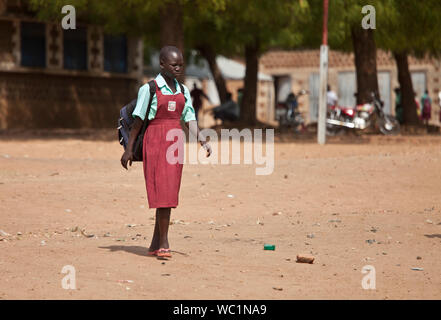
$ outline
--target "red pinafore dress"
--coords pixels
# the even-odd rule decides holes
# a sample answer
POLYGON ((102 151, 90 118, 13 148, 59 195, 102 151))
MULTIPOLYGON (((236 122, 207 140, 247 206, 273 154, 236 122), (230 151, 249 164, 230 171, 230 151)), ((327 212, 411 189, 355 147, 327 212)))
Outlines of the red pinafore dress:
POLYGON ((184 94, 182 93, 171 95, 163 95, 155 82, 156 87, 157 107, 156 115, 147 127, 143 142, 143 165, 149 208, 176 208, 178 204, 179 193, 183 166, 184 134, 181 127, 180 120, 185 104, 184 94), (169 133, 169 137, 167 139, 167 133, 169 133), (172 157, 172 161, 167 160, 172 157))

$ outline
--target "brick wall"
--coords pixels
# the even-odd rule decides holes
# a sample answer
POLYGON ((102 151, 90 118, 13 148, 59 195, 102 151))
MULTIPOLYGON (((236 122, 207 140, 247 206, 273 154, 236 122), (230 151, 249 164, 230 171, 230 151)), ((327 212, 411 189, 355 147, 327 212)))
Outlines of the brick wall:
MULTIPOLYGON (((123 75, 104 72, 103 66, 102 30, 95 26, 88 26, 89 44, 89 71, 72 71, 63 69, 63 36, 61 28, 58 24, 46 24, 46 36, 47 68, 28 68, 21 66, 20 33, 21 20, 5 17, 0 19, 0 129, 19 128, 115 128, 120 108, 137 96, 138 80, 142 73, 142 46, 139 38, 130 38, 129 61, 131 61, 129 73, 123 75)), ((8 13, 10 4, 16 2, 8 2, 8 13)))
POLYGON ((0 129, 15 128, 111 128, 116 126, 120 108, 131 100, 136 97, 138 86, 136 80, 120 78, 107 78, 84 76, 71 76, 34 73, 24 73, 0 72, 0 129))

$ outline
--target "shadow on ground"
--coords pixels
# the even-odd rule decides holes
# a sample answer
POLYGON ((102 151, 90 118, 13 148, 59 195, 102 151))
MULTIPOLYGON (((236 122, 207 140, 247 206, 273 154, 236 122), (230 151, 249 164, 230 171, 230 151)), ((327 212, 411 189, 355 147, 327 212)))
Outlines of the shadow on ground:
MULTIPOLYGON (((124 251, 133 254, 141 256, 150 257, 156 257, 147 254, 148 252, 148 248, 144 246, 134 246, 112 245, 114 246, 100 247, 98 248, 103 249, 107 249, 111 252, 124 251)), ((171 250, 172 253, 176 253, 183 256, 188 256, 188 254, 174 250, 171 250)))
POLYGON ((103 249, 107 249, 111 252, 123 251, 141 256, 149 257, 148 252, 148 248, 144 246, 132 246, 112 245, 114 246, 100 247, 98 248, 103 249))
POLYGON ((441 234, 426 234, 425 237, 430 238, 440 238, 441 240, 441 234))

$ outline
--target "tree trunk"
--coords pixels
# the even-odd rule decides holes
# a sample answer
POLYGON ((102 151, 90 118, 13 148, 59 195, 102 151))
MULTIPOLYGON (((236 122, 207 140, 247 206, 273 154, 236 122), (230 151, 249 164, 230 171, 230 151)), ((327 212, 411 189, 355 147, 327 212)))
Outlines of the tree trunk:
POLYGON ((363 104, 371 101, 372 100, 371 96, 372 92, 379 93, 376 59, 376 46, 373 31, 372 29, 365 30, 357 25, 351 29, 352 41, 354 49, 354 60, 356 68, 357 88, 357 104, 363 104))
MULTIPOLYGON (((179 1, 168 1, 160 8, 160 42, 161 48, 165 46, 174 46, 178 48, 184 56, 184 43, 183 20, 183 12, 182 7, 179 1)), ((183 74, 179 81, 183 82, 185 78, 185 67, 183 74)))
POLYGON ((1 15, 6 12, 7 4, 6 5, 6 0, 0 0, 0 15, 1 15))
POLYGON ((409 69, 408 60, 408 56, 406 52, 402 52, 398 53, 393 53, 397 65, 398 73, 398 80, 400 85, 401 97, 401 102, 403 110, 403 121, 405 124, 416 125, 419 123, 417 114, 415 98, 413 86, 409 69))
POLYGON ((219 96, 221 104, 226 102, 227 91, 226 84, 225 80, 217 64, 216 60, 216 56, 215 52, 211 46, 207 45, 201 45, 197 47, 197 48, 200 53, 207 61, 209 65, 212 74, 214 78, 214 80, 219 96))
POLYGON ((244 83, 244 88, 240 114, 241 121, 251 126, 256 124, 256 108, 257 96, 258 74, 259 51, 260 47, 257 38, 254 43, 248 44, 245 47, 246 69, 244 83))

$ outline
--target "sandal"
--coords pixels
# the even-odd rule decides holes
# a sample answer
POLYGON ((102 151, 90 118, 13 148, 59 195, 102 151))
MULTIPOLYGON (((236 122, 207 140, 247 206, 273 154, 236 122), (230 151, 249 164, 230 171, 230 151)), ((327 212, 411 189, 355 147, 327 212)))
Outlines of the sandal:
POLYGON ((148 251, 147 255, 150 256, 157 256, 159 251, 159 248, 158 250, 150 251, 148 251))
POLYGON ((158 250, 157 256, 163 258, 170 258, 171 256, 171 251, 170 249, 166 249, 162 248, 158 250))

